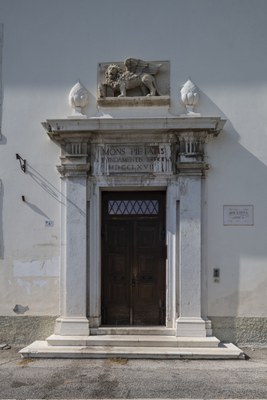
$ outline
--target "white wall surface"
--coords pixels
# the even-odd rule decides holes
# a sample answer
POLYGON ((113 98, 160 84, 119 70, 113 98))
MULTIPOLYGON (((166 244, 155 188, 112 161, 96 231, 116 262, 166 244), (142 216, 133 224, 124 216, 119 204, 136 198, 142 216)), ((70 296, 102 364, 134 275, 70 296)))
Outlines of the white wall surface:
POLYGON ((169 60, 171 65, 171 82, 172 112, 177 115, 186 112, 179 100, 179 90, 189 76, 201 89, 201 98, 198 110, 203 115, 219 115, 229 120, 219 138, 208 144, 207 160, 212 166, 205 184, 205 209, 203 262, 206 275, 203 283, 208 295, 207 314, 213 316, 267 316, 266 304, 267 264, 267 187, 266 183, 267 145, 267 39, 267 2, 263 0, 79 0, 0 0, 0 20, 4 25, 4 37, 2 79, 4 99, 3 103, 2 138, 0 145, 0 238, 2 242, 0 246, 0 312, 4 315, 14 315, 13 309, 16 303, 30 308, 27 314, 58 314, 58 284, 60 245, 60 178, 55 166, 59 164, 59 148, 48 139, 40 123, 47 118, 65 118, 71 114, 67 99, 71 87, 80 79, 90 92, 89 117, 96 113, 97 63, 107 61, 121 61, 130 56, 150 60, 169 60), (254 206, 254 227, 224 227, 222 217, 224 204, 254 206), (23 174, 15 157, 16 152, 27 160, 28 174, 23 174), (220 268, 221 276, 219 283, 213 281, 213 268, 220 268), (47 220, 55 221, 53 227, 44 226, 47 220), (22 194, 27 202, 21 202, 22 194))

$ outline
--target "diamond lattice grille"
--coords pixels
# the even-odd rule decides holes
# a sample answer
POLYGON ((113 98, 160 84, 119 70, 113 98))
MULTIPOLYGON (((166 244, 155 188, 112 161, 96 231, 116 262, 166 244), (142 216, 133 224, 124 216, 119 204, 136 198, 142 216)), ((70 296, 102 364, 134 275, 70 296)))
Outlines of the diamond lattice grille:
POLYGON ((108 214, 111 215, 157 215, 159 212, 159 200, 108 200, 108 214))

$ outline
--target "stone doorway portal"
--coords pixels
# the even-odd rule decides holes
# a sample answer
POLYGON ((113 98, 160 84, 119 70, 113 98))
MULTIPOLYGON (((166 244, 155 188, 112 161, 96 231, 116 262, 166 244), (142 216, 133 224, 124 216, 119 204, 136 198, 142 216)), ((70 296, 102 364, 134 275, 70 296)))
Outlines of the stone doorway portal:
POLYGON ((203 283, 208 278, 202 250, 206 245, 203 235, 203 179, 209 166, 206 162, 204 151, 206 140, 218 135, 225 121, 218 117, 175 117, 170 115, 162 117, 101 118, 48 120, 44 125, 50 138, 60 144, 62 149, 61 164, 58 169, 62 177, 61 280, 61 304, 60 317, 56 319, 55 334, 43 341, 37 341, 20 352, 27 357, 71 357, 182 358, 236 358, 242 356, 242 352, 232 344, 219 345, 219 340, 212 336, 211 323, 208 319, 206 306, 207 292, 203 283), (108 265, 117 267, 110 272, 108 265), (129 324, 127 328, 114 325, 129 324), (165 242, 168 246, 167 262, 165 242), (105 242, 105 236, 112 239, 105 242))
POLYGON ((165 216, 165 192, 152 191, 148 192, 102 192, 102 231, 101 235, 102 249, 102 325, 124 326, 131 325, 165 325, 166 269, 166 239, 165 216))

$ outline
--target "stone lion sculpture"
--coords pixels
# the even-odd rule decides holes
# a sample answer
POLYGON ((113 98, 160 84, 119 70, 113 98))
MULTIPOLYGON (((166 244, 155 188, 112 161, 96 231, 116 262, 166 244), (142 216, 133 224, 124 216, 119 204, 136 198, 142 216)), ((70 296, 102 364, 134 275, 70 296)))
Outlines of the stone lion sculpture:
POLYGON ((162 96, 158 89, 154 75, 159 71, 161 64, 149 63, 139 59, 129 58, 124 61, 124 67, 121 67, 116 64, 110 64, 105 71, 105 81, 99 85, 99 98, 112 97, 126 97, 128 90, 137 88, 141 89, 142 96, 155 96, 157 95, 162 96))

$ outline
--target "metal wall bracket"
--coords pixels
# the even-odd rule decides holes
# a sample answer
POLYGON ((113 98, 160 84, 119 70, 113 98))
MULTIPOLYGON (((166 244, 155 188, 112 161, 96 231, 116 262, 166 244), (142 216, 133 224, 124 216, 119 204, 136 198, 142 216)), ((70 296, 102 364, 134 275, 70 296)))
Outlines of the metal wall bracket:
POLYGON ((20 165, 21 169, 25 174, 26 172, 26 159, 23 159, 17 152, 16 154, 16 159, 19 160, 20 165))

